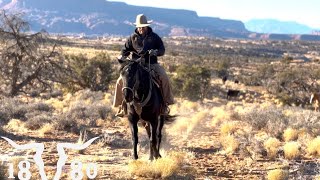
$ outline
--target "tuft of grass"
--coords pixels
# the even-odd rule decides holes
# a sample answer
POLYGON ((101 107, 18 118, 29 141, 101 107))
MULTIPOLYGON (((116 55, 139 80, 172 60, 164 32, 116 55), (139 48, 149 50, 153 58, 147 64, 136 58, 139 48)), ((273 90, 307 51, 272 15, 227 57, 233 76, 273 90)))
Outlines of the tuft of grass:
POLYGON ((284 132, 283 134, 283 138, 286 142, 293 141, 297 140, 298 139, 299 131, 295 129, 291 128, 287 128, 284 132))
POLYGON ((155 160, 151 162, 144 160, 135 160, 130 162, 128 166, 129 172, 131 175, 135 175, 140 177, 151 178, 167 178, 172 176, 178 173, 178 172, 182 167, 184 163, 185 155, 184 153, 176 152, 171 152, 165 157, 155 160))
POLYGON ((220 131, 222 135, 226 135, 233 134, 235 131, 236 133, 237 127, 236 123, 232 122, 225 122, 225 123, 221 125, 220 131))
POLYGON ((38 132, 41 137, 42 135, 42 137, 48 134, 50 134, 54 131, 54 127, 53 124, 47 123, 45 124, 44 124, 38 132))
POLYGON ((277 156, 278 150, 281 144, 279 140, 276 138, 270 138, 264 142, 264 146, 267 152, 267 154, 269 158, 275 158, 277 156))
POLYGON ((210 113, 214 116, 213 117, 211 121, 211 125, 214 127, 215 127, 221 123, 222 122, 230 119, 230 113, 226 112, 225 110, 221 108, 215 108, 217 107, 210 109, 210 113))
POLYGON ((232 153, 236 151, 239 147, 240 143, 239 142, 235 137, 231 135, 226 135, 228 136, 224 136, 220 138, 220 144, 221 144, 223 148, 226 153, 232 153))
POLYGON ((283 148, 284 152, 285 158, 290 159, 295 159, 299 157, 300 155, 300 144, 298 142, 290 141, 285 144, 283 148))
POLYGON ((29 131, 25 128, 25 122, 22 121, 18 119, 11 119, 5 127, 5 129, 10 130, 8 131, 21 132, 25 132, 29 131))
POLYGON ((320 158, 320 136, 317 137, 310 141, 307 145, 307 153, 311 155, 318 155, 320 158))
POLYGON ((275 169, 270 171, 269 170, 267 177, 268 180, 287 180, 289 178, 289 174, 288 170, 279 169, 275 169))

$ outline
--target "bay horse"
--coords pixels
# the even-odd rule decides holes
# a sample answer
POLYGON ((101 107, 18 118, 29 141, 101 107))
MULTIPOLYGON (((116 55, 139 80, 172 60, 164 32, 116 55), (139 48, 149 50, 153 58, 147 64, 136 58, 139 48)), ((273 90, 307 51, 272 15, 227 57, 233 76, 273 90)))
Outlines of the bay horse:
POLYGON ((320 94, 318 93, 312 93, 310 99, 310 104, 313 104, 314 108, 315 111, 319 111, 320 101, 320 94))
POLYGON ((159 152, 161 141, 162 135, 161 131, 165 122, 172 122, 175 118, 175 116, 161 114, 161 109, 163 105, 163 100, 160 89, 152 78, 149 64, 146 63, 140 58, 136 60, 122 59, 117 59, 121 66, 120 73, 122 80, 123 84, 122 93, 128 109, 128 117, 129 125, 131 130, 133 145, 133 158, 138 159, 137 149, 138 139, 138 121, 142 119, 149 138, 149 142, 150 152, 149 160, 157 159, 161 157, 159 152))

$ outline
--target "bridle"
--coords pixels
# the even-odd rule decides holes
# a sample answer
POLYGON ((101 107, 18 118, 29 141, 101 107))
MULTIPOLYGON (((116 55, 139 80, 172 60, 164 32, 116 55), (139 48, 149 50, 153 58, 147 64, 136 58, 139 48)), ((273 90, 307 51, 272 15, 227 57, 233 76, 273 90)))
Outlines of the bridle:
MULTIPOLYGON (((152 89, 152 78, 150 74, 150 70, 149 72, 148 69, 143 69, 146 70, 149 74, 149 89, 147 97, 143 100, 141 101, 143 102, 138 102, 141 107, 142 107, 146 106, 149 101, 151 97, 152 89)), ((137 70, 135 75, 136 79, 135 83, 133 87, 133 88, 126 86, 125 85, 122 89, 122 94, 124 91, 125 90, 130 90, 133 95, 133 97, 135 93, 135 89, 139 86, 140 81, 139 83, 138 74, 138 70, 137 70)), ((134 100, 134 98, 133 99, 131 102, 128 102, 126 103, 133 104, 134 100)))

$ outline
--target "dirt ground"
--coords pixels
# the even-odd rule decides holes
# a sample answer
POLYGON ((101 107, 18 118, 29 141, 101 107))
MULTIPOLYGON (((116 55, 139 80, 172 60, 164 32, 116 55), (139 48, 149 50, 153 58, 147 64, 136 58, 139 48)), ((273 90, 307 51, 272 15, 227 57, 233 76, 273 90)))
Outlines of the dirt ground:
MULTIPOLYGON (((258 179, 256 180, 266 179, 268 171, 272 170, 275 165, 281 166, 283 163, 280 159, 271 160, 245 152, 224 153, 221 146, 221 136, 219 127, 213 127, 210 119, 205 118, 198 121, 197 125, 188 133, 180 133, 174 132, 170 125, 165 125, 164 134, 161 153, 164 158, 167 153, 174 151, 186 154, 184 163, 175 174, 166 179, 258 179)), ((98 172, 96 179, 154 179, 130 174, 128 165, 132 160, 132 155, 131 135, 125 118, 118 118, 99 127, 94 127, 87 129, 89 139, 100 135, 100 138, 82 152, 71 150, 67 150, 68 159, 62 171, 61 179, 70 179, 71 162, 77 160, 85 164, 93 163, 97 164, 98 172)), ((42 155, 44 162, 45 170, 49 180, 55 175, 58 158, 56 146, 60 142, 64 142, 77 143, 79 136, 75 134, 64 132, 53 132, 40 138, 35 131, 19 133, 5 133, 2 135, 11 139, 18 144, 24 144, 32 142, 44 143, 45 149, 42 155)), ((14 156, 20 156, 29 160, 31 164, 32 179, 40 179, 32 157, 34 150, 26 151, 16 151, 5 140, 0 139, 0 153, 3 159, 5 155, 14 156)), ((319 165, 315 159, 304 159, 290 162, 289 170, 291 179, 314 179, 318 174, 307 174, 306 169, 301 170, 299 164, 305 163, 304 168, 314 166, 318 167, 319 165)), ((148 157, 149 148, 147 136, 144 128, 139 127, 139 141, 138 154, 140 159, 147 161, 148 157)), ((182 117, 191 117, 194 112, 190 111, 189 114, 181 114, 182 117)), ((187 120, 184 118, 177 118, 177 123, 187 120)), ((14 163, 20 162, 16 160, 14 163)), ((4 166, 9 165, 5 163, 4 166)))

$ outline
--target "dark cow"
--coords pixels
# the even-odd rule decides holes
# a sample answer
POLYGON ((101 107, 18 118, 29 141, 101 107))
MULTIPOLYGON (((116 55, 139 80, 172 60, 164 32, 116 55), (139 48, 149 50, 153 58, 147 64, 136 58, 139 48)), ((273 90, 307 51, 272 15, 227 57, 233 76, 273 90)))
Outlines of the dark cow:
POLYGON ((230 97, 237 97, 239 95, 240 91, 238 90, 236 90, 228 89, 227 94, 227 98, 229 101, 230 97))
POLYGON ((222 83, 225 84, 226 80, 227 82, 228 77, 226 75, 222 77, 222 83))

